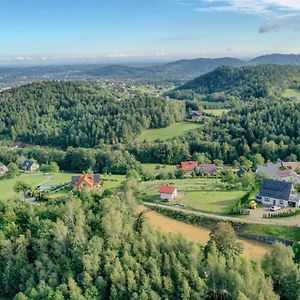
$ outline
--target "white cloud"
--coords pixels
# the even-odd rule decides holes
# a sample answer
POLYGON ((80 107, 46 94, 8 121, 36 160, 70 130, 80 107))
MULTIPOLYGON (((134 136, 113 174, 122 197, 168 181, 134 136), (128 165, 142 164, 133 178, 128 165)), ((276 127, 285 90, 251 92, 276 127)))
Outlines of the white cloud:
POLYGON ((226 11, 246 13, 250 14, 277 15, 287 14, 293 12, 300 12, 300 0, 201 0, 197 2, 199 3, 200 7, 195 8, 195 10, 200 11, 226 11))

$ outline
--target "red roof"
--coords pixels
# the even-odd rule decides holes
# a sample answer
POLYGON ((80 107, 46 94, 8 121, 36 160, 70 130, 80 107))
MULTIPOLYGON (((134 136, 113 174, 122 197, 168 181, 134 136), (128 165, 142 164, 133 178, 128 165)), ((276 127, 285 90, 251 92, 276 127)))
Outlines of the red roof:
POLYGON ((297 175, 294 171, 290 170, 284 170, 277 172, 277 175, 280 177, 286 177, 293 176, 297 176, 297 175))
POLYGON ((165 186, 160 186, 159 192, 161 193, 168 194, 173 194, 175 192, 176 188, 177 187, 167 185, 165 186))
POLYGON ((194 169, 194 168, 198 166, 198 162, 196 161, 184 161, 186 162, 181 162, 180 165, 177 166, 177 168, 180 168, 186 171, 193 171, 194 169))

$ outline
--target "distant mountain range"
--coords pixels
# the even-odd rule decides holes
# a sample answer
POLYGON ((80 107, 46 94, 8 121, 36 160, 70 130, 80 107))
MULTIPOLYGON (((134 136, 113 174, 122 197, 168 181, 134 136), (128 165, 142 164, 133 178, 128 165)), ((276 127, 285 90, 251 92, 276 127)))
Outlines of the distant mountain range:
POLYGON ((212 71, 221 66, 225 66, 236 67, 263 64, 290 65, 300 65, 300 55, 271 54, 257 57, 249 61, 229 57, 219 58, 203 58, 179 60, 174 62, 164 64, 152 65, 93 65, 47 66, 25 67, 6 67, 0 68, 0 83, 24 82, 42 80, 53 80, 57 79, 76 80, 102 78, 150 79, 173 80, 181 80, 185 81, 212 71))

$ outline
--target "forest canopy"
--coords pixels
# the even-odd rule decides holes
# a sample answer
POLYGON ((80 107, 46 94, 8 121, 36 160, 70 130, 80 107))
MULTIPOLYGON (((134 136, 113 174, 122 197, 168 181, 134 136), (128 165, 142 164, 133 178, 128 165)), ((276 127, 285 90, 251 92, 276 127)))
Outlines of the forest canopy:
POLYGON ((165 127, 176 121, 182 120, 185 115, 185 104, 174 101, 168 101, 161 98, 137 93, 128 97, 109 91, 93 83, 65 82, 44 82, 36 83, 15 88, 0 94, 0 137, 34 144, 63 147, 71 146, 92 147, 105 143, 112 144, 131 141, 144 129, 165 127))

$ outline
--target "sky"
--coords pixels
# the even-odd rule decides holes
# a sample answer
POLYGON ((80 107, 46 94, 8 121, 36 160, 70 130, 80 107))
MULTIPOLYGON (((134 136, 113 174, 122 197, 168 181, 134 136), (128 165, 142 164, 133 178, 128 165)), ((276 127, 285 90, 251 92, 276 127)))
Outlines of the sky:
POLYGON ((0 56, 0 64, 18 63, 85 62, 172 60, 181 58, 229 56, 233 57, 248 58, 264 54, 275 53, 300 53, 300 0, 108 0, 1 0, 0 7, 0 35, 1 39, 0 56))

